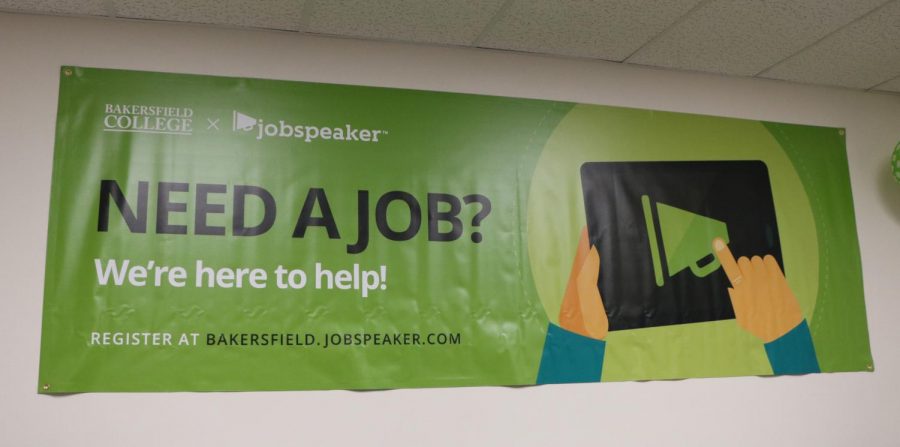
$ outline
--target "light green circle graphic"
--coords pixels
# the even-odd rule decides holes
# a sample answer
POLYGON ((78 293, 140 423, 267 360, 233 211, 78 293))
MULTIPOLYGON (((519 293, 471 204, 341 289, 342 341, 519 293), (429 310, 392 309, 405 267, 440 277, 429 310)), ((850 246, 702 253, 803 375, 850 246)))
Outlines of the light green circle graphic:
MULTIPOLYGON (((762 160, 768 168, 787 279, 807 319, 812 316, 818 289, 818 248, 813 213, 799 176, 782 148, 761 122, 727 118, 578 104, 560 123, 547 141, 534 172, 528 201, 527 232, 529 258, 536 289, 551 322, 556 323, 580 232, 586 223, 579 171, 581 164, 590 161, 762 160)), ((634 380, 681 377, 722 376, 772 373, 762 343, 740 328, 733 319, 721 321, 609 332, 603 380, 634 380)), ((616 260, 605 259, 601 253, 601 267, 616 260)), ((734 253, 738 256, 762 255, 766 253, 734 253)))
POLYGON ((900 143, 899 141, 894 149, 891 162, 892 172, 894 177, 897 182, 900 182, 900 143))

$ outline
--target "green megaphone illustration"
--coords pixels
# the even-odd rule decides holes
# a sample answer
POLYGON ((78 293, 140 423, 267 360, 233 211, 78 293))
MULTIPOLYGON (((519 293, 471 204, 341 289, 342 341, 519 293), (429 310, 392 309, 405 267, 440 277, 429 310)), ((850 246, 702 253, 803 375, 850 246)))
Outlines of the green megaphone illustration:
POLYGON ((727 226, 724 222, 662 203, 656 202, 655 207, 659 225, 659 238, 653 216, 653 205, 648 195, 642 195, 641 198, 657 286, 662 287, 665 283, 659 247, 660 240, 664 249, 666 265, 670 278, 685 269, 689 269, 696 277, 705 277, 719 268, 720 264, 713 254, 711 242, 716 237, 722 238, 727 244, 729 240, 727 226), (705 259, 712 259, 703 265, 699 263, 705 259))

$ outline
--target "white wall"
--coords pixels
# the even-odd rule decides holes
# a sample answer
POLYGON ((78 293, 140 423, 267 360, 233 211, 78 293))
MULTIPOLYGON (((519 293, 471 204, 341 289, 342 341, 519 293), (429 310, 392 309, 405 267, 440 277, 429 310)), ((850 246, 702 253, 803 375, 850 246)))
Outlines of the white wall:
POLYGON ((319 38, 294 34, 182 25, 0 14, 0 254, 0 445, 349 445, 602 445, 863 445, 900 445, 900 297, 896 283, 900 245, 900 184, 894 184, 887 170, 890 151, 900 138, 900 96, 630 67, 616 64, 478 50, 319 38), (413 88, 564 100, 810 124, 846 127, 851 173, 862 254, 867 308, 876 372, 769 378, 743 378, 508 388, 427 389, 374 392, 329 392, 92 394, 51 397, 36 394, 45 245, 59 68, 60 64, 413 88))

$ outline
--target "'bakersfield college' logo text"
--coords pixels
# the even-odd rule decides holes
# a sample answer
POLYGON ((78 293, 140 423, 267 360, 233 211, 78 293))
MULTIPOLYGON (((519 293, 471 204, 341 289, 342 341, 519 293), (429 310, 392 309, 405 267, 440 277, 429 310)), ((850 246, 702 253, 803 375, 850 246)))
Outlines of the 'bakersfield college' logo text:
POLYGON ((115 132, 150 133, 185 135, 192 135, 192 125, 193 109, 185 107, 173 107, 127 104, 105 104, 105 115, 103 121, 104 131, 115 132))

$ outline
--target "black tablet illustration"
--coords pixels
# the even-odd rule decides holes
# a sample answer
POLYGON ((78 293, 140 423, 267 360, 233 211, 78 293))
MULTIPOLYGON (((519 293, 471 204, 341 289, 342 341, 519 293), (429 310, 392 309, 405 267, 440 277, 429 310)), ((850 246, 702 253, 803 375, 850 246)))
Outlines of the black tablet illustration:
POLYGON ((734 253, 753 255, 772 255, 784 266, 767 168, 762 161, 669 161, 663 162, 590 162, 582 165, 581 176, 589 238, 600 254, 601 264, 598 285, 608 317, 610 331, 729 319, 735 318, 727 291, 729 284, 712 251, 711 241, 716 237, 724 238, 734 253))

